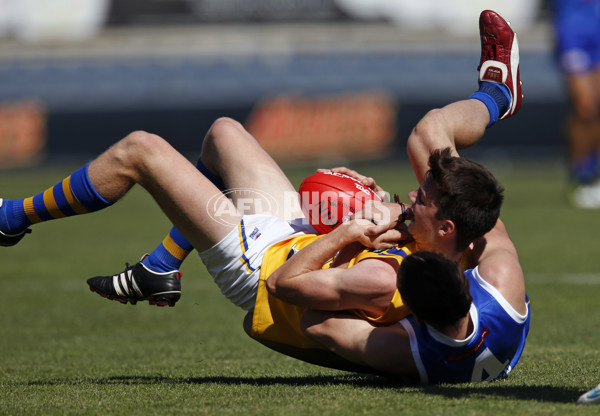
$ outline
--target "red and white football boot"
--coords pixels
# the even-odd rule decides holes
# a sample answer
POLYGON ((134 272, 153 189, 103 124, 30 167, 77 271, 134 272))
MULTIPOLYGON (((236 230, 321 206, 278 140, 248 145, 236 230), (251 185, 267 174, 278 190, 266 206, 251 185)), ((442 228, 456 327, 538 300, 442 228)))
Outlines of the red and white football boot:
POLYGON ((517 113, 521 105, 523 97, 519 69, 519 48, 517 36, 508 22, 495 12, 490 10, 484 10, 480 15, 479 23, 481 44, 481 56, 479 69, 479 81, 500 83, 507 86, 511 95, 511 100, 509 108, 500 118, 507 118, 517 113))

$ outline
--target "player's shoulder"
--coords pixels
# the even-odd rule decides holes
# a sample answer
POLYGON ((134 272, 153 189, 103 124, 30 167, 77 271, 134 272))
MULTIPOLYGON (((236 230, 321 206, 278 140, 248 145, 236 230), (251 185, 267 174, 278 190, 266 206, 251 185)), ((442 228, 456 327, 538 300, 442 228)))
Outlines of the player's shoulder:
POLYGON ((509 261, 503 262, 498 259, 498 261, 487 262, 476 267, 478 277, 494 288, 518 313, 525 314, 527 309, 526 304, 526 295, 523 271, 518 261, 509 261))
POLYGON ((480 252, 475 256, 477 262, 479 275, 487 282, 502 292, 508 287, 522 287, 524 293, 524 277, 523 272, 516 249, 509 236, 503 223, 499 219, 497 225, 481 239, 475 249, 480 252))
POLYGON ((497 252, 495 256, 487 258, 479 263, 478 267, 478 271, 481 277, 489 283, 496 287, 500 287, 506 283, 515 280, 523 280, 524 277, 522 268, 517 258, 511 253, 507 252, 505 253, 497 252))

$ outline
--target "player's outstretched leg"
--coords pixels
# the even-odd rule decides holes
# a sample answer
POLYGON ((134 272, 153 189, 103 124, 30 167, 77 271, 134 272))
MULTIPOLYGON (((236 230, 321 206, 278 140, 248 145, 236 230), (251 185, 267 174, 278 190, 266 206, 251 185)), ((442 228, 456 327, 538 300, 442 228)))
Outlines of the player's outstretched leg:
POLYGON ((176 270, 171 272, 163 273, 154 272, 148 269, 141 261, 132 266, 128 265, 124 271, 118 274, 110 276, 99 276, 93 277, 87 280, 90 290, 97 293, 102 296, 112 300, 116 300, 124 304, 128 303, 135 304, 139 301, 149 301, 150 305, 165 306, 174 306, 181 296, 181 273, 176 270))
MULTIPOLYGON (((521 84, 519 66, 519 48, 517 36, 508 22, 495 12, 490 10, 485 10, 480 15, 479 25, 481 44, 481 55, 479 67, 479 77, 480 89, 486 89, 500 87, 501 92, 508 98, 508 106, 499 115, 500 120, 509 117, 517 113, 521 106, 523 98, 521 84)), ((491 124, 497 120, 491 120, 491 124)))

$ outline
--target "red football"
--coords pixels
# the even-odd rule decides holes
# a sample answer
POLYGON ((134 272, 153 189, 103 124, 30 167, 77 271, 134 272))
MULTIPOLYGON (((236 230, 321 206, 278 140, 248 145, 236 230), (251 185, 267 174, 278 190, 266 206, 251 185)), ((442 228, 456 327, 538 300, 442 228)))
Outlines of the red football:
POLYGON ((306 178, 299 187, 300 199, 302 210, 312 226, 322 235, 330 232, 343 222, 347 221, 351 215, 360 210, 366 201, 372 200, 381 201, 380 197, 369 188, 350 176, 344 174, 327 171, 316 173, 306 178))

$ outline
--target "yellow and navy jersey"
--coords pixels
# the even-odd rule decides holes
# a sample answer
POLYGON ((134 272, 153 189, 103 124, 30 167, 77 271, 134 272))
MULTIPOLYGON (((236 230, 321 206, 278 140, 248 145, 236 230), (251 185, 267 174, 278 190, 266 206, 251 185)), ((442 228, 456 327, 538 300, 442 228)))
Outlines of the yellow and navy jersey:
MULTIPOLYGON (((286 303, 270 295, 266 288, 266 280, 276 269, 295 253, 322 236, 307 234, 295 236, 272 245, 265 254, 262 263, 256 301, 253 315, 252 330, 254 338, 277 342, 302 348, 324 348, 304 334, 300 326, 300 320, 305 308, 286 303)), ((406 317, 410 312, 403 303, 397 290, 392 301, 383 315, 379 316, 372 316, 361 310, 352 311, 358 316, 371 322, 375 325, 390 325, 406 317)), ((348 268, 365 259, 372 258, 393 259, 400 264, 404 258, 411 253, 410 246, 400 248, 394 248, 386 250, 373 250, 365 249, 359 252, 349 261, 348 268)), ((331 264, 331 260, 322 267, 327 269, 331 264)))

